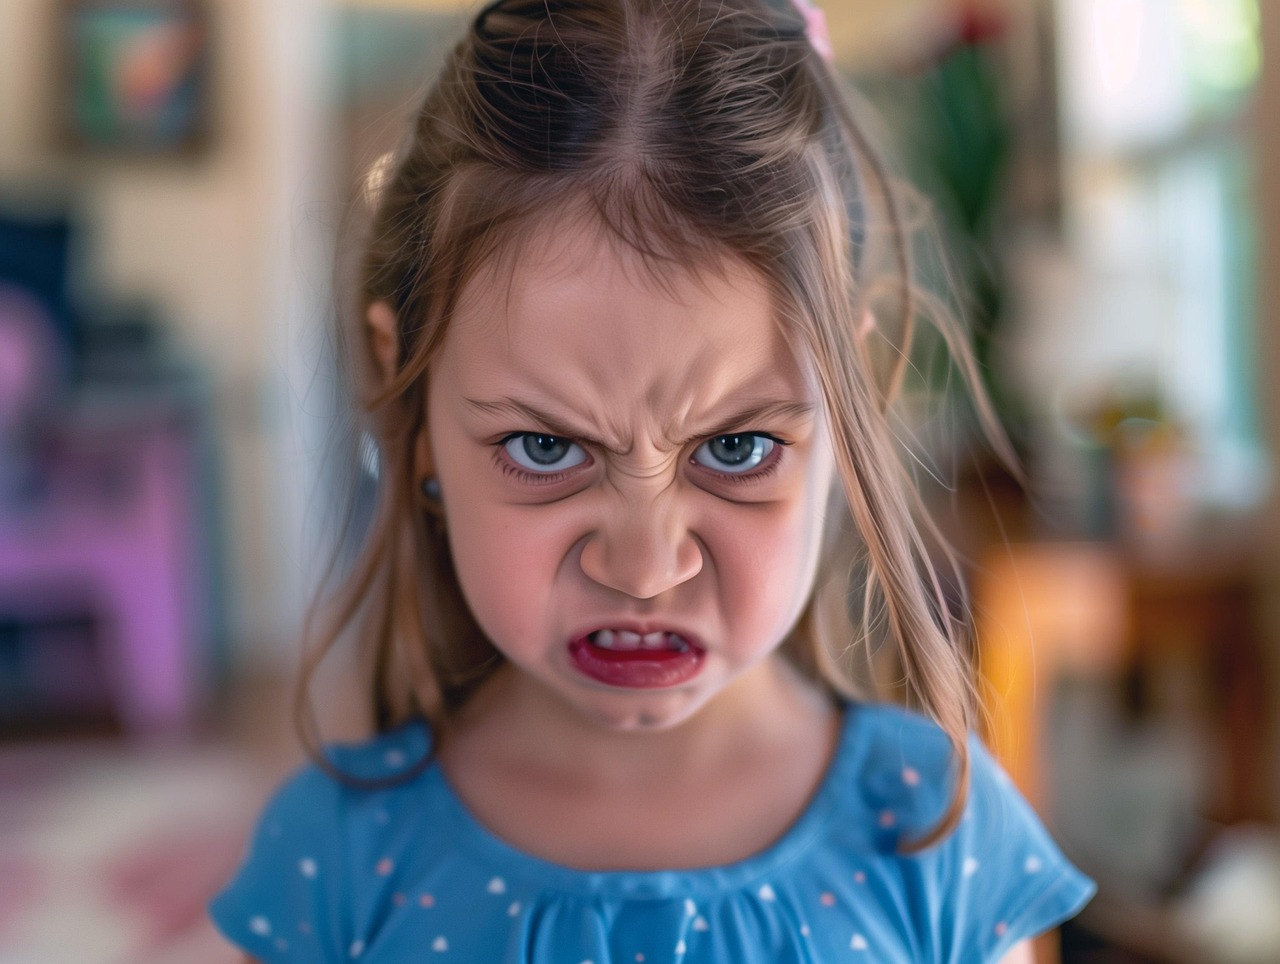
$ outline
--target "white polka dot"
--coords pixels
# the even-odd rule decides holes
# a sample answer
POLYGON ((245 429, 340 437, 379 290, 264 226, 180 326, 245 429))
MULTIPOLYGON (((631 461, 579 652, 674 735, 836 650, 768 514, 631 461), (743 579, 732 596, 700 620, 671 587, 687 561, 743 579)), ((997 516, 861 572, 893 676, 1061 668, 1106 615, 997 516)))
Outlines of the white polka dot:
POLYGON ((249 927, 252 933, 259 936, 269 936, 271 932, 271 925, 267 918, 263 916, 255 916, 249 922, 249 927))
POLYGON ((776 894, 771 885, 766 883, 760 887, 758 894, 759 898, 764 901, 769 902, 776 900, 776 894))
POLYGON ((971 877, 978 871, 980 864, 978 860, 974 857, 970 856, 965 858, 962 868, 962 873, 964 877, 971 877))
POLYGON ((691 899, 686 899, 684 905, 685 912, 686 916, 692 917, 697 914, 697 908, 695 902, 691 899))
POLYGON ((637 953, 634 960, 640 964, 645 961, 645 955, 642 953, 637 953))
POLYGON ((854 873, 853 878, 856 883, 861 884, 865 884, 867 879, 865 872, 859 870, 854 873))
POLYGON ((350 945, 349 952, 349 958, 359 958, 363 953, 365 949, 364 941, 357 939, 350 945))
POLYGON ((800 929, 801 935, 805 937, 809 937, 811 933, 809 926, 807 924, 803 924, 800 929))
POLYGON ((894 827, 896 820, 894 813, 890 810, 883 810, 879 816, 879 825, 886 829, 894 827))
POLYGON ((695 931, 704 932, 709 930, 709 924, 705 918, 699 915, 694 921, 691 928, 695 931))
POLYGON ((304 877, 311 878, 316 878, 318 871, 318 866, 315 860, 311 858, 303 858, 299 863, 299 871, 304 877))
POLYGON ((851 940, 850 945, 851 949, 859 951, 867 951, 869 946, 864 936, 860 934, 854 934, 851 940))
POLYGON ((1032 855, 1027 858, 1024 865, 1024 869, 1026 873, 1031 874, 1039 873, 1042 868, 1042 862, 1039 857, 1032 855))
POLYGON ((593 960, 588 959, 581 961, 581 964, 594 964, 593 960))
POLYGON ((518 900, 510 904, 507 910, 508 915, 511 917, 516 917, 520 914, 522 907, 521 903, 518 900))
POLYGON ((687 951, 687 947, 685 941, 682 939, 677 942, 675 949, 675 953, 678 955, 684 955, 687 951))
POLYGON ((506 884, 502 877, 494 877, 488 882, 487 889, 490 894, 503 894, 506 890, 506 884))
POLYGON ((389 749, 385 754, 384 758, 387 765, 391 767, 401 767, 405 762, 405 755, 400 749, 389 749))
POLYGON ((442 935, 435 938, 432 944, 432 950, 441 953, 448 951, 448 940, 442 935))
POLYGON ((913 768, 907 767, 902 770, 902 779, 905 785, 912 787, 918 786, 920 782, 920 773, 913 768))

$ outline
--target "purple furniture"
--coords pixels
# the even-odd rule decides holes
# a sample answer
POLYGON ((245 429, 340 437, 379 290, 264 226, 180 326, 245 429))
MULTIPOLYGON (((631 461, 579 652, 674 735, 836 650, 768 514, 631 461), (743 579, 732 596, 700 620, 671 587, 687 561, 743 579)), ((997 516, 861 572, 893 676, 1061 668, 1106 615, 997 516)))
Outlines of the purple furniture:
POLYGON ((118 414, 105 424, 90 416, 73 423, 48 470, 49 487, 36 504, 19 513, 0 507, 0 607, 46 618, 62 604, 90 610, 100 628, 101 660, 107 671, 106 688, 122 724, 133 733, 185 727, 198 714, 206 682, 201 664, 198 561, 193 529, 199 516, 193 503, 194 457, 191 434, 171 412, 118 414))
MULTIPOLYGON (((19 630, 8 647, 22 649, 22 627, 81 622, 92 627, 93 662, 48 653, 1 653, 0 697, 35 716, 78 690, 105 701, 128 733, 151 734, 188 727, 201 712, 210 688, 210 558, 207 547, 201 406, 182 378, 121 378, 63 393, 56 408, 49 405, 50 385, 58 381, 39 338, 39 305, 0 288, 0 493, 0 621, 19 630), (13 665, 40 666, 37 674, 14 673, 13 665), (92 676, 100 670, 101 679, 70 681, 71 675, 92 676)), ((27 634, 28 645, 40 646, 40 631, 27 634)))

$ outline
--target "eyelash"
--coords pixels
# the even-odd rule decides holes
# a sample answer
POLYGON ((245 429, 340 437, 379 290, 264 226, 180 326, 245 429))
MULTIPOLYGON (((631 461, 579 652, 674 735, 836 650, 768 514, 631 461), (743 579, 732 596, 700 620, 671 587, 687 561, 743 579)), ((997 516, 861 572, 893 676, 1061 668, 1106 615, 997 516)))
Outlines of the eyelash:
MULTIPOLYGON (((521 432, 512 432, 495 443, 495 459, 504 474, 525 484, 540 485, 553 485, 572 475, 572 470, 552 473, 533 473, 516 466, 501 456, 506 444, 512 440, 527 435, 545 433, 521 432)), ((702 470, 708 472, 720 481, 735 485, 750 484, 759 482, 778 472, 783 455, 781 450, 793 444, 766 432, 736 433, 748 434, 772 440, 779 448, 777 454, 764 466, 752 472, 744 473, 722 473, 699 466, 702 470)))

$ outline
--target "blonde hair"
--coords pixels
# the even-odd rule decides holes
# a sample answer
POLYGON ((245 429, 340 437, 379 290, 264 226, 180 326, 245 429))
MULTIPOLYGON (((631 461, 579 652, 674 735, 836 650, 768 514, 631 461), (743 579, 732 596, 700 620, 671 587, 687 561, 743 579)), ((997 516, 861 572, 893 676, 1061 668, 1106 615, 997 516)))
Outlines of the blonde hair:
MULTIPOLYGON (((377 511, 355 566, 337 591, 316 608, 296 706, 300 734, 312 757, 326 767, 307 692, 318 664, 339 637, 352 632, 370 657, 373 723, 381 731, 420 714, 442 735, 453 715, 502 658, 482 634, 462 598, 441 519, 422 504, 414 474, 415 448, 425 420, 426 374, 464 285, 480 266, 522 242, 540 221, 569 209, 587 212, 645 258, 655 273, 736 258, 752 266, 768 284, 794 350, 812 360, 825 399, 839 478, 817 586, 783 651, 800 670, 832 693, 902 699, 932 716, 955 748, 956 792, 942 820, 911 847, 925 847, 951 831, 963 810, 968 784, 967 737, 975 712, 965 646, 931 559, 930 545, 941 545, 897 449, 888 411, 902 381, 919 309, 911 280, 910 245, 894 188, 855 120, 843 85, 806 39, 804 20, 788 0, 497 0, 483 7, 430 90, 380 191, 370 225, 352 317, 360 328, 370 304, 385 300, 398 315, 396 372, 382 378, 367 337, 356 335, 359 397, 381 457, 377 511), (863 314, 886 279, 899 323, 862 331, 863 314), (889 649, 900 680, 879 674, 872 653, 889 649)), ((968 374, 973 361, 946 313, 934 318, 968 374)))

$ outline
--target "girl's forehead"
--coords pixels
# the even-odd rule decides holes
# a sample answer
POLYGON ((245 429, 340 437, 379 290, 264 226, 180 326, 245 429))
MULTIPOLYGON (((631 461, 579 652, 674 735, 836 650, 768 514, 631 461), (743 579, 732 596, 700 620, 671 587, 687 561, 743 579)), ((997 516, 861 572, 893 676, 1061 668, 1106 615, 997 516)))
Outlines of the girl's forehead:
POLYGON ((624 244, 599 232, 566 226, 531 236, 516 252, 490 260, 467 282, 444 340, 440 365, 467 395, 522 392, 581 405, 586 399, 609 400, 621 424, 627 411, 670 422, 695 418, 732 400, 743 404, 753 399, 812 404, 815 382, 791 350, 767 281, 743 260, 725 256, 716 264, 658 266, 624 244))
POLYGON ((772 301, 764 278, 742 258, 721 245, 687 243, 678 247, 656 243, 640 248, 606 227, 599 218, 570 209, 570 213, 537 218, 524 228, 516 230, 474 269, 459 295, 459 307, 465 310, 473 300, 492 302, 499 291, 508 302, 581 281, 588 284, 624 287, 686 303, 714 293, 727 281, 744 288, 761 289, 762 298, 772 301))
POLYGON ((483 262, 463 287, 449 327, 460 334, 498 340, 526 352, 565 351, 584 338, 590 345, 611 341, 616 350, 642 351, 647 346, 708 344, 733 349, 735 356, 755 350, 771 358, 783 346, 784 330, 767 280, 744 260, 722 251, 678 261, 642 252, 596 224, 576 219, 550 220, 483 262))

